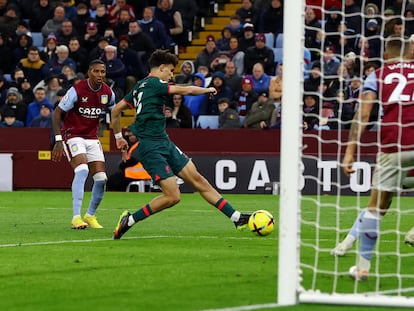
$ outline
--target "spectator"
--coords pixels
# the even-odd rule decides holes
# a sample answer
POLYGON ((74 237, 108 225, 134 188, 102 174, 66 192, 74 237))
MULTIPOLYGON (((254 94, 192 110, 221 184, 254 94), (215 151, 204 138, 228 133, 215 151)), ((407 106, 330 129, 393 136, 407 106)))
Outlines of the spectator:
POLYGON ((4 36, 9 37, 13 35, 20 21, 20 20, 17 7, 13 5, 8 5, 6 11, 5 15, 0 16, 0 31, 4 36))
POLYGON ((84 36, 86 32, 86 26, 88 22, 94 20, 90 15, 89 12, 88 7, 85 3, 81 2, 77 5, 76 10, 76 15, 72 22, 73 29, 77 36, 81 37, 80 38, 84 36))
POLYGON ((16 67, 13 71, 11 75, 12 81, 13 82, 8 83, 7 88, 12 87, 18 87, 19 83, 19 79, 24 78, 25 76, 23 69, 16 67))
POLYGON ((245 74, 252 74, 253 65, 259 62, 263 65, 264 71, 269 75, 274 75, 275 71, 274 54, 272 49, 266 46, 266 38, 264 34, 261 33, 256 35, 255 42, 255 46, 248 48, 245 54, 244 60, 245 68, 245 74))
POLYGON ((196 70, 197 70, 199 66, 205 66, 210 69, 210 65, 214 59, 218 56, 218 52, 219 52, 216 46, 216 44, 214 36, 210 35, 206 37, 206 47, 201 51, 199 53, 194 63, 196 70))
POLYGON ((243 122, 243 128, 260 129, 265 129, 270 126, 272 114, 275 109, 275 107, 272 99, 268 98, 268 92, 263 92, 259 94, 258 99, 252 106, 250 110, 246 116, 243 122))
POLYGON ((10 86, 9 85, 5 80, 4 76, 0 74, 0 112, 1 112, 7 98, 7 92, 10 86))
POLYGON ((54 58, 52 57, 56 56, 57 40, 56 36, 53 34, 49 34, 49 35, 46 40, 46 45, 42 52, 41 50, 40 53, 40 57, 44 62, 48 62, 48 60, 54 58))
POLYGON ((339 59, 335 56, 335 51, 333 46, 326 46, 323 53, 322 60, 323 73, 325 78, 328 78, 336 75, 340 63, 339 59))
POLYGON ((239 41, 239 49, 242 51, 246 52, 249 47, 251 47, 255 46, 255 40, 254 25, 250 23, 247 23, 243 25, 242 35, 239 41))
POLYGON ((98 33, 102 35, 104 32, 108 27, 112 28, 112 27, 109 21, 109 18, 106 7, 103 3, 102 5, 98 6, 97 10, 96 11, 96 16, 94 20, 97 23, 98 27, 98 33))
POLYGON ((121 100, 125 93, 125 88, 126 68, 124 64, 117 56, 117 48, 111 45, 107 45, 104 50, 104 56, 102 60, 104 61, 106 68, 106 76, 108 80, 108 85, 110 85, 114 92, 116 96, 116 101, 121 100))
POLYGON ((53 18, 54 10, 52 6, 50 4, 49 0, 36 0, 33 5, 31 18, 29 19, 29 23, 30 29, 34 32, 41 32, 41 30, 43 26, 48 20, 53 18))
POLYGON ((78 37, 78 32, 74 29, 73 24, 71 20, 66 19, 61 23, 61 28, 57 31, 56 36, 58 45, 68 45, 71 38, 74 37, 78 37))
POLYGON ((253 81, 251 77, 252 76, 245 76, 242 81, 241 84, 241 91, 236 94, 237 104, 237 110, 240 116, 246 116, 246 115, 250 110, 253 103, 257 101, 258 96, 256 92, 254 91, 253 86, 253 81))
POLYGON ((217 126, 221 129, 236 129, 241 127, 240 123, 240 119, 238 114, 236 110, 232 107, 230 100, 227 98, 222 98, 218 100, 219 118, 219 126, 217 126))
POLYGON ((126 3, 126 0, 115 0, 113 5, 111 5, 108 9, 108 14, 109 22, 112 28, 114 28, 114 27, 119 20, 121 9, 125 9, 128 10, 130 16, 130 20, 135 20, 135 14, 134 10, 132 6, 126 3))
POLYGON ((126 70, 125 87, 125 93, 128 93, 139 79, 143 78, 147 73, 147 72, 138 53, 130 48, 129 47, 130 38, 126 35, 124 35, 119 37, 118 54, 118 58, 122 61, 124 65, 126 70))
POLYGON ((194 22, 196 14, 197 15, 199 8, 197 2, 199 1, 191 0, 174 0, 173 3, 173 9, 180 12, 181 13, 184 30, 184 33, 186 29, 187 30, 192 31, 194 27, 194 22))
POLYGON ((105 47, 109 45, 109 39, 102 36, 100 36, 97 40, 97 46, 95 47, 89 52, 88 57, 88 62, 89 62, 95 59, 102 59, 104 56, 104 51, 105 47))
POLYGON ((8 45, 6 39, 3 34, 0 33, 0 56, 1 54, 0 61, 0 72, 10 74, 13 68, 13 64, 15 64, 16 60, 13 56, 13 51, 8 45))
POLYGON ((336 6, 332 6, 327 13, 326 21, 324 25, 325 35, 325 40, 336 47, 340 46, 339 45, 339 41, 340 35, 338 32, 338 28, 343 20, 341 12, 342 13, 340 8, 336 6))
POLYGON ((306 91, 313 92, 317 92, 319 87, 320 87, 321 81, 321 63, 318 61, 316 61, 312 63, 310 74, 308 78, 304 80, 304 90, 306 91))
POLYGON ((56 34, 61 27, 61 25, 65 18, 65 11, 63 6, 57 6, 54 10, 53 18, 47 20, 45 24, 42 26, 41 31, 43 35, 44 38, 47 38, 49 34, 53 33, 56 34))
POLYGON ((47 65, 51 75, 60 75, 64 66, 68 66, 72 67, 75 72, 77 71, 76 64, 74 60, 69 57, 69 48, 65 45, 61 45, 56 48, 56 55, 50 59, 47 63, 47 65))
POLYGON ((229 45, 230 39, 232 36, 232 32, 230 27, 229 26, 225 26, 222 30, 221 33, 222 37, 217 40, 216 45, 217 49, 220 51, 227 51, 230 49, 229 45))
POLYGON ((89 22, 86 27, 86 32, 81 43, 82 46, 88 51, 90 51, 96 47, 97 47, 98 43, 98 42, 102 36, 102 35, 99 34, 98 29, 96 22, 89 22))
POLYGON ((243 25, 241 23, 240 16, 236 14, 234 14, 230 16, 230 23, 225 27, 228 27, 230 30, 232 34, 232 36, 241 37, 243 25))
POLYGON ((219 51, 217 57, 213 59, 213 60, 209 66, 209 67, 213 72, 218 71, 224 72, 224 70, 226 63, 228 63, 231 59, 229 55, 229 51, 219 51))
POLYGON ((197 68, 197 72, 202 74, 204 76, 205 80, 205 86, 210 85, 211 81, 212 81, 212 77, 210 73, 209 68, 206 66, 200 66, 197 68))
POLYGON ((34 94, 35 98, 34 101, 28 104, 27 112, 26 123, 27 126, 31 126, 32 120, 39 115, 42 106, 47 106, 52 112, 53 110, 53 106, 52 104, 46 96, 46 89, 42 87, 39 87, 34 90, 34 94))
POLYGON ((52 147, 54 144, 54 134, 52 122, 52 110, 50 106, 48 105, 43 105, 40 107, 40 111, 39 113, 32 121, 29 126, 35 128, 46 128, 50 129, 50 133, 51 145, 52 147))
POLYGON ((361 8, 360 6, 356 4, 355 0, 346 0, 344 1, 345 15, 345 21, 349 30, 350 30, 356 34, 360 34, 361 32, 362 19, 361 14, 361 8))
POLYGON ((154 17, 162 23, 163 23, 167 32, 172 39, 174 45, 184 46, 188 46, 188 40, 184 31, 183 23, 181 13, 171 6, 170 0, 158 0, 158 3, 154 11, 154 17))
POLYGON ((74 37, 70 39, 68 47, 69 47, 69 57, 75 62, 78 72, 86 73, 88 64, 88 53, 86 49, 82 47, 81 47, 79 39, 75 37, 74 37))
POLYGON ((22 99, 25 104, 27 105, 33 101, 34 99, 33 89, 31 84, 28 78, 24 78, 24 77, 18 79, 18 84, 17 86, 19 91, 22 95, 22 99))
POLYGON ((230 88, 232 91, 233 96, 230 98, 231 102, 234 98, 235 94, 239 92, 241 90, 241 86, 242 78, 237 72, 235 64, 233 61, 230 61, 226 63, 225 70, 225 77, 226 83, 230 88))
POLYGON ((51 76, 45 80, 40 81, 34 88, 34 93, 38 87, 42 87, 42 88, 46 89, 46 96, 48 99, 50 103, 55 103, 57 100, 57 95, 58 91, 62 89, 62 85, 61 81, 58 76, 51 76))
POLYGON ((164 113, 166 120, 166 128, 179 128, 180 126, 179 122, 174 118, 173 117, 172 112, 172 108, 168 106, 165 106, 164 109, 164 113))
POLYGON ((143 19, 139 21, 139 26, 142 31, 150 37, 155 48, 159 49, 160 48, 167 48, 174 42, 169 32, 165 26, 162 22, 157 20, 154 16, 154 12, 152 7, 145 7, 143 14, 143 19))
MULTIPOLYGON (((305 14, 305 47, 309 49, 314 54, 315 54, 315 50, 320 50, 321 46, 320 39, 318 43, 318 41, 317 34, 319 30, 321 30, 322 27, 320 22, 316 16, 315 11, 312 7, 306 7, 305 14)), ((311 59, 316 59, 314 55, 311 59)))
POLYGON ((9 109, 6 110, 1 112, 1 115, 3 119, 4 120, 0 122, 0 128, 11 128, 24 127, 24 123, 21 121, 16 119, 15 113, 13 110, 9 109))
POLYGON ((261 94, 259 93, 267 92, 268 94, 270 82, 270 76, 265 73, 264 70, 262 63, 255 63, 253 67, 252 73, 253 87, 256 93, 261 94))
POLYGON ((7 115, 10 112, 12 112, 15 118, 23 123, 23 127, 24 125, 26 120, 27 112, 27 108, 26 104, 22 101, 22 96, 16 87, 10 87, 7 92, 6 95, 6 99, 5 103, 2 108, 1 113, 3 117, 7 115))
POLYGON ((76 13, 76 8, 74 5, 74 1, 70 0, 61 0, 62 4, 62 5, 64 8, 65 14, 65 18, 73 21, 76 16, 77 12, 76 13))
MULTIPOLYGON (((76 83, 79 79, 79 77, 71 65, 66 65, 62 67, 62 68, 60 76, 62 76, 62 88, 67 90, 68 89, 76 83)), ((84 74, 80 73, 78 74, 84 76, 82 75, 84 74)), ((83 76, 82 79, 84 78, 83 76)))
POLYGON ((263 10, 259 17, 257 22, 258 26, 258 31, 262 33, 272 33, 276 35, 283 32, 283 4, 282 0, 272 0, 270 4, 267 9, 263 10))
POLYGON ((21 59, 27 56, 29 49, 32 45, 33 41, 31 37, 25 34, 22 34, 17 37, 16 43, 16 47, 13 50, 13 58, 14 64, 18 63, 21 59))
POLYGON ((176 120, 178 121, 180 129, 181 128, 192 128, 193 126, 193 120, 191 112, 189 108, 184 105, 184 99, 183 95, 178 94, 174 94, 172 97, 172 117, 176 120))
POLYGON ((43 60, 40 59, 39 51, 37 47, 31 46, 28 51, 27 57, 20 60, 17 66, 22 69, 24 73, 24 77, 27 77, 32 85, 35 85, 50 75, 48 68, 43 60))
POLYGON ((242 24, 249 23, 255 24, 257 23, 257 19, 259 14, 256 11, 253 5, 253 1, 251 0, 243 0, 242 2, 242 6, 236 10, 235 14, 239 16, 240 17, 240 21, 242 24))
POLYGON ((233 97, 233 95, 232 91, 226 84, 224 73, 220 71, 217 71, 213 73, 212 77, 212 81, 210 85, 210 87, 214 87, 217 91, 217 95, 216 93, 214 97, 209 97, 208 101, 207 112, 208 115, 219 115, 218 104, 219 99, 224 98, 225 98, 229 99, 233 97))
POLYGON ((119 17, 116 23, 113 27, 116 38, 122 35, 127 35, 129 31, 129 29, 130 17, 128 9, 124 9, 121 9, 119 13, 119 17))
POLYGON ((274 99, 275 103, 276 106, 281 104, 282 100, 282 95, 283 75, 283 65, 282 63, 278 65, 277 74, 276 76, 271 78, 269 85, 269 98, 270 98, 274 99))
POLYGON ((107 38, 110 45, 118 45, 118 40, 116 36, 115 35, 115 31, 111 28, 110 27, 106 29, 105 28, 104 37, 107 38))
POLYGON ((229 44, 229 49, 230 47, 229 54, 230 60, 235 64, 237 72, 240 76, 244 74, 245 73, 244 66, 244 62, 245 52, 239 49, 239 38, 234 36, 233 35, 230 39, 229 44))
MULTIPOLYGON (((202 94, 202 95, 193 96, 187 95, 189 96, 184 96, 184 105, 190 109, 191 113, 194 118, 194 121, 196 121, 199 115, 206 115, 207 113, 208 96, 206 94, 202 94)), ((192 85, 198 86, 201 87, 205 87, 205 78, 203 74, 199 73, 195 73, 193 76, 192 81, 192 85)))
POLYGON ((101 1, 99 0, 89 0, 89 7, 88 12, 90 16, 92 19, 96 19, 97 14, 97 10, 101 5, 101 1))
POLYGON ((17 37, 23 34, 28 35, 26 36, 32 37, 32 33, 29 28, 28 23, 24 20, 20 20, 15 31, 11 34, 10 39, 13 43, 17 37))
MULTIPOLYGON (((157 45, 151 36, 144 32, 141 28, 141 24, 136 21, 131 21, 129 24, 129 38, 130 40, 129 47, 134 50, 138 52, 144 64, 146 64, 149 58, 153 51, 155 51, 157 45)), ((144 14, 148 11, 145 9, 144 14)))
POLYGON ((303 106, 303 129, 306 130, 311 130, 316 129, 319 125, 319 100, 318 96, 310 94, 305 93, 303 101, 304 105, 303 106))
POLYGON ((195 70, 193 62, 190 60, 185 60, 181 65, 180 70, 180 74, 176 75, 175 75, 174 79, 176 84, 191 84, 191 80, 193 73, 194 75, 195 70))

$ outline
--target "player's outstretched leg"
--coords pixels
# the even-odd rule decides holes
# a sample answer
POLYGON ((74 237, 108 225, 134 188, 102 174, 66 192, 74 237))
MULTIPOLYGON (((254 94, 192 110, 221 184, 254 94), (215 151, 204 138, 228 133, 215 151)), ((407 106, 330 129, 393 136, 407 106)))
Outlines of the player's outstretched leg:
POLYGON ((414 227, 406 234, 405 239, 405 243, 409 245, 410 246, 414 246, 414 227))
POLYGON ((129 216, 131 216, 131 213, 128 211, 124 211, 120 216, 119 220, 116 227, 114 231, 113 239, 120 239, 132 226, 133 225, 129 226, 128 223, 129 216))

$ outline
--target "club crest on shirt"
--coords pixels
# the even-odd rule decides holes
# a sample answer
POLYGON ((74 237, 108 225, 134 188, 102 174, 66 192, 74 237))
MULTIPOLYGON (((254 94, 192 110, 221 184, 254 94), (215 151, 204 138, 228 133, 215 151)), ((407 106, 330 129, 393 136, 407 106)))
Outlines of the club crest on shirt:
POLYGON ((108 95, 104 94, 106 95, 101 95, 101 104, 105 104, 104 105, 108 103, 108 95))

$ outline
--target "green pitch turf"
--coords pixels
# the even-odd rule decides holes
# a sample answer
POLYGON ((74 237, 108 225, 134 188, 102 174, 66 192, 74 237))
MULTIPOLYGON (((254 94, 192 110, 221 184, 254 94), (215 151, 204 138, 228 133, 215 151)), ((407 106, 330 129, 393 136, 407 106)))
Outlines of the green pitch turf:
MULTIPOLYGON (((71 192, 48 191, 17 191, 9 193, 0 193, 0 310, 175 310, 179 311, 194 310, 296 310, 382 310, 372 307, 301 305, 290 307, 276 308, 277 288, 278 229, 270 236, 258 237, 247 231, 239 232, 229 220, 214 208, 210 206, 197 194, 184 194, 179 204, 138 224, 119 241, 112 240, 112 232, 121 212, 126 209, 134 211, 154 197, 157 193, 106 193, 97 216, 104 229, 88 229, 79 231, 70 229, 71 209, 71 192)), ((259 209, 268 209, 278 219, 278 197, 270 195, 225 195, 239 211, 249 212, 259 209)), ((322 231, 320 247, 326 250, 318 255, 319 260, 329 267, 336 263, 347 269, 355 256, 344 257, 345 265, 329 256, 327 250, 334 245, 336 238, 322 231)), ((307 284, 313 280, 328 291, 332 289, 332 275, 315 276, 305 269, 304 274, 307 284)), ((315 260, 315 251, 310 247, 302 247, 302 260, 310 264, 315 260)), ((314 204, 310 201, 304 205, 306 220, 313 221, 317 214, 314 204)), ((305 226, 301 229, 303 241, 316 241, 315 231, 305 226)), ((329 206, 324 213, 324 222, 336 224, 335 210, 329 206)), ((354 283, 342 276, 338 290, 350 291, 354 283)), ((352 223, 355 213, 344 213, 345 224, 341 224, 343 231, 352 223)), ((381 247, 395 248, 395 240, 381 247)), ((84 207, 91 194, 86 193, 84 207)), ((327 202, 335 202, 335 198, 327 197, 327 202)), ((414 274, 412 264, 407 272, 414 274)), ((411 225, 407 222, 401 225, 407 228, 411 225)), ((349 198, 348 205, 352 205, 353 198, 349 198)))

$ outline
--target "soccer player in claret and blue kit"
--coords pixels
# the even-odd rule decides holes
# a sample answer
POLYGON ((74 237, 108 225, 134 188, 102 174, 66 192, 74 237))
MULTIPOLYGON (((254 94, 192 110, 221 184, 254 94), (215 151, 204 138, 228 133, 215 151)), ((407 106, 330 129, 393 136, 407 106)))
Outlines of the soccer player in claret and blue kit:
MULTIPOLYGON (((364 83, 362 102, 354 117, 349 134, 348 144, 343 160, 343 171, 348 176, 356 172, 353 166, 355 154, 361 137, 369 123, 370 114, 375 103, 379 103, 383 110, 383 116, 380 124, 380 141, 376 164, 372 180, 370 197, 367 208, 361 211, 346 238, 330 252, 335 256, 342 256, 351 249, 354 242, 358 239, 360 240, 356 266, 352 266, 349 271, 351 278, 360 281, 367 281, 373 252, 380 233, 380 223, 391 204, 395 193, 402 190, 407 175, 414 165, 414 102, 413 98, 414 90, 414 67, 409 38, 394 35, 387 38, 384 55, 386 60, 384 65, 380 68, 368 75, 364 83)), ((406 242, 414 245, 414 233, 413 229, 406 235, 406 242)))
POLYGON ((99 122, 101 114, 106 110, 111 110, 115 104, 115 95, 111 88, 104 82, 106 75, 106 64, 100 60, 94 60, 89 63, 88 78, 80 81, 70 88, 63 97, 54 111, 52 119, 55 133, 55 143, 52 153, 52 160, 56 162, 60 161, 64 153, 74 171, 74 177, 72 183, 72 201, 73 215, 71 223, 73 229, 98 228, 102 228, 96 217, 96 211, 104 195, 107 178, 104 154, 98 136, 99 122), (84 194, 85 181, 90 173, 93 179, 92 196, 86 213, 82 219, 81 211, 84 194))
POLYGON ((112 111, 112 122, 117 148, 123 151, 123 157, 128 145, 126 140, 122 137, 120 118, 122 110, 126 108, 133 108, 136 112, 136 118, 130 129, 140 142, 138 147, 131 156, 140 161, 153 180, 162 189, 162 194, 156 197, 133 213, 126 211, 121 214, 119 221, 114 231, 114 239, 119 239, 136 223, 145 219, 153 214, 175 205, 180 202, 180 191, 176 181, 176 175, 197 190, 204 199, 223 213, 234 223, 237 229, 242 229, 246 227, 250 215, 236 211, 228 201, 224 199, 198 171, 193 163, 169 138, 165 130, 166 120, 164 113, 165 106, 168 104, 169 96, 175 94, 186 95, 217 94, 216 89, 212 87, 206 88, 194 86, 180 86, 167 83, 172 80, 174 69, 178 61, 176 56, 167 51, 157 50, 149 58, 150 73, 147 77, 137 82, 133 89, 120 101, 116 105, 112 111))

